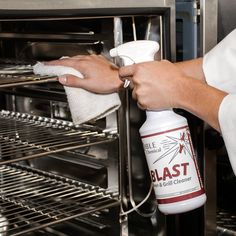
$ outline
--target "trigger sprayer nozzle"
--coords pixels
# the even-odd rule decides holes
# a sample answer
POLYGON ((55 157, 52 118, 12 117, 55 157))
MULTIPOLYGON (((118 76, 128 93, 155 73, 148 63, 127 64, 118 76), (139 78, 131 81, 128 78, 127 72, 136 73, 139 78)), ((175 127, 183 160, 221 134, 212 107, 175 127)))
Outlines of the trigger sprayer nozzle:
POLYGON ((130 65, 130 64, 148 61, 153 61, 155 53, 159 51, 159 46, 158 42, 149 40, 136 40, 138 41, 133 41, 122 44, 117 47, 110 50, 110 56, 112 57, 116 57, 118 56, 124 60, 124 64, 126 65, 130 65))

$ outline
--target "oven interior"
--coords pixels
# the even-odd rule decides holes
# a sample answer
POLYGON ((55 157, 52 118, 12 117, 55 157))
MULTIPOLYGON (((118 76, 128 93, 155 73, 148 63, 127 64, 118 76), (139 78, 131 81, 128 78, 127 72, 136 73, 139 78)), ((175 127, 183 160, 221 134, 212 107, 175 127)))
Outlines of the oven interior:
MULTIPOLYGON (((73 125, 64 88, 57 81, 56 77, 33 75, 32 66, 38 61, 45 61, 57 59, 63 56, 74 56, 78 54, 101 54, 110 60, 109 50, 120 43, 134 40, 134 23, 135 23, 137 39, 151 39, 160 42, 161 48, 158 57, 169 58, 169 32, 166 25, 163 31, 164 20, 161 14, 141 14, 116 16, 72 17, 46 17, 11 19, 1 19, 0 24, 0 128, 0 145, 1 160, 0 171, 1 190, 0 235, 80 235, 119 235, 120 230, 119 213, 122 200, 120 196, 121 188, 126 189, 120 182, 120 175, 122 168, 120 160, 123 150, 121 138, 128 135, 121 130, 125 122, 125 116, 123 111, 118 111, 110 117, 80 125, 73 125), (107 131, 106 128, 110 118, 114 129, 107 131)), ((130 92, 126 91, 120 94, 123 105, 129 107, 129 133, 132 156, 136 159, 132 167, 132 173, 136 200, 141 201, 148 191, 150 182, 137 131, 144 119, 144 115, 130 98, 130 92)), ((138 222, 131 230, 134 235, 147 232, 144 225, 150 224, 149 235, 156 235, 154 229, 160 222, 134 215, 132 222, 138 222)), ((154 199, 152 195, 148 202, 142 207, 144 211, 153 211, 154 199)), ((115 61, 119 66, 120 61, 115 61)))

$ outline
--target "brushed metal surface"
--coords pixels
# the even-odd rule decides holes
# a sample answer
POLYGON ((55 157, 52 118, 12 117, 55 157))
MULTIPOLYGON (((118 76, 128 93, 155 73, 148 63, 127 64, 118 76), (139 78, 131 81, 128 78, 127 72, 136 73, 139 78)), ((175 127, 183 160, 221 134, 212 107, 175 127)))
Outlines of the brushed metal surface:
POLYGON ((206 0, 201 0, 201 10, 200 8, 201 14, 201 46, 202 56, 206 53, 211 49, 217 44, 217 35, 218 11, 218 0, 214 0, 210 1, 206 0))
POLYGON ((172 0, 157 0, 159 1, 153 0, 139 1, 115 0, 109 1, 111 0, 89 0, 85 1, 81 0, 40 0, 42 1, 34 0, 0 0, 0 9, 17 10, 38 10, 43 9, 47 10, 52 9, 50 10, 63 9, 80 9, 101 8, 105 8, 128 7, 159 7, 168 6, 172 5, 174 1, 172 0))
POLYGON ((236 1, 228 0, 219 0, 218 15, 219 13, 218 20, 218 41, 222 40, 222 39, 234 29, 236 28, 236 13, 235 15, 236 7, 236 1))

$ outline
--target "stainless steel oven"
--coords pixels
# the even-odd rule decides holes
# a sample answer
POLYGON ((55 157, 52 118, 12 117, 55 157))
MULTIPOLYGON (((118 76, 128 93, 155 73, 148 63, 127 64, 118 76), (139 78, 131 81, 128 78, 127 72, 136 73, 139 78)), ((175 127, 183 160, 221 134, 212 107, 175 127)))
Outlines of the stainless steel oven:
POLYGON ((122 107, 116 112, 108 117, 81 125, 73 124, 64 90, 55 77, 33 75, 32 68, 35 62, 56 59, 62 56, 72 56, 78 54, 102 54, 110 59, 108 53, 110 49, 124 42, 134 40, 133 24, 135 24, 138 39, 150 39, 158 41, 161 46, 159 57, 175 60, 175 4, 173 0, 143 1, 86 1, 70 0, 66 1, 46 0, 17 1, 11 0, 6 1, 0 0, 0 7, 0 126, 0 191, 0 235, 145 235, 163 235, 167 234, 165 217, 156 211, 153 195, 137 210, 128 214, 129 210, 142 201, 149 191, 150 182, 137 131, 145 116, 131 99, 128 91, 120 92, 122 107), (108 125, 113 127, 110 131, 106 129, 108 125))

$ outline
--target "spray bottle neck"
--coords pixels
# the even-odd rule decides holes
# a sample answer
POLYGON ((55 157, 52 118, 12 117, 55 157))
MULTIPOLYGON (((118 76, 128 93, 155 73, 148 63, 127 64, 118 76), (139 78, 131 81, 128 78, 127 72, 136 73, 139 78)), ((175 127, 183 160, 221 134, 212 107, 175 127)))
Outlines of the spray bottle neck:
POLYGON ((173 110, 171 109, 167 109, 163 110, 150 110, 146 111, 146 115, 147 119, 154 119, 158 117, 160 118, 166 116, 168 116, 168 114, 173 114, 173 110))

